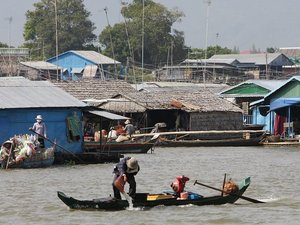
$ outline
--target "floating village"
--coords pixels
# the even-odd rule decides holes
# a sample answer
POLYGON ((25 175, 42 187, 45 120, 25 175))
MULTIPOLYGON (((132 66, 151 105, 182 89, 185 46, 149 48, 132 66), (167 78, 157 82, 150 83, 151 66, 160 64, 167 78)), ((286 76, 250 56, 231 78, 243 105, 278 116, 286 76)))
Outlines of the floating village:
MULTIPOLYGON (((9 44, 0 42, 0 167, 3 204, 0 213, 0 222, 10 224, 116 224, 121 222, 140 224, 282 224, 288 221, 299 221, 299 197, 295 191, 299 185, 300 107, 300 47, 269 47, 262 51, 255 48, 240 51, 238 46, 231 49, 218 45, 219 32, 213 45, 208 47, 208 17, 211 0, 204 1, 207 6, 206 20, 189 21, 189 26, 205 22, 206 48, 189 47, 184 33, 173 27, 174 22, 181 22, 184 13, 176 8, 169 10, 158 1, 146 0, 120 1, 118 9, 123 21, 110 26, 107 6, 103 10, 108 25, 97 35, 93 33, 96 28, 84 6, 94 1, 76 0, 42 0, 32 3, 34 10, 25 12, 26 19, 23 32, 24 43, 17 47, 11 45, 11 34, 12 16, 5 19, 9 26, 9 44), (253 189, 249 191, 250 197, 245 193, 252 183, 253 189), (114 213, 125 209, 125 213, 114 213)), ((247 28, 236 15, 246 8, 252 13, 247 18, 268 13, 262 5, 267 3, 225 3, 235 7, 237 14, 231 15, 220 0, 218 9, 235 18, 229 23, 235 27, 234 21, 247 28), (260 11, 251 10, 250 4, 259 5, 260 11)), ((238 29, 230 30, 225 19, 222 23, 229 34, 238 36, 238 29)), ((102 7, 106 3, 114 5, 116 1, 93 2, 102 7)), ((260 34, 269 44, 274 42, 269 37, 260 34)), ((271 14, 281 19, 282 10, 271 14)), ((193 38, 195 38, 197 29, 193 27, 193 38)), ((258 34, 251 33, 251 41, 258 34)), ((277 28, 283 28, 272 19, 277 28)), ((198 16, 204 12, 196 10, 198 16)), ((185 5, 195 6, 196 2, 185 5)), ((233 40, 234 45, 240 41, 233 40)))
POLYGON ((1 73, 0 82, 1 104, 0 117, 1 164, 2 168, 24 168, 41 167, 69 163, 81 164, 117 162, 127 153, 151 153, 157 145, 162 147, 219 146, 289 145, 298 145, 300 137, 299 94, 300 76, 297 76, 298 66, 294 64, 292 58, 299 49, 284 49, 277 53, 243 54, 215 55, 206 60, 185 60, 178 65, 172 67, 168 66, 163 67, 153 73, 154 81, 135 84, 126 82, 126 77, 112 78, 107 69, 120 62, 94 51, 68 51, 44 61, 24 61, 28 55, 28 49, 1 48, 0 52, 1 58, 1 73), (41 117, 46 125, 47 134, 39 134, 32 128, 37 116, 41 117), (129 134, 125 128, 129 123, 134 129, 129 134), (37 142, 41 136, 45 143, 42 147, 37 142), (236 72, 243 67, 244 77, 236 72), (8 56, 13 64, 7 65, 8 56), (9 71, 12 67, 14 71, 13 76, 9 71), (203 70, 207 74, 204 80, 203 70))

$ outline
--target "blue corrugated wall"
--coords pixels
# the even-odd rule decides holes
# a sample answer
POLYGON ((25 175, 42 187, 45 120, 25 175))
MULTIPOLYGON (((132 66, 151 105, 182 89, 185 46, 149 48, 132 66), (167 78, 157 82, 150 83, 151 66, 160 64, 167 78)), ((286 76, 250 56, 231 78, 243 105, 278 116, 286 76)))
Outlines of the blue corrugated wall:
MULTIPOLYGON (((60 145, 67 150, 76 153, 82 153, 82 139, 78 142, 69 143, 67 136, 67 129, 66 118, 70 116, 77 115, 80 121, 82 121, 82 114, 80 109, 74 108, 66 108, 60 109, 52 108, 34 109, 10 109, 0 110, 0 142, 2 143, 7 140, 11 137, 15 135, 22 134, 33 134, 29 129, 35 123, 35 119, 37 115, 42 115, 43 119, 46 124, 47 134, 47 138, 53 141, 60 145)), ((47 147, 52 145, 49 141, 45 141, 47 147)), ((81 137, 83 137, 82 132, 82 123, 80 123, 81 137)), ((63 151, 61 148, 57 148, 58 151, 63 151)))

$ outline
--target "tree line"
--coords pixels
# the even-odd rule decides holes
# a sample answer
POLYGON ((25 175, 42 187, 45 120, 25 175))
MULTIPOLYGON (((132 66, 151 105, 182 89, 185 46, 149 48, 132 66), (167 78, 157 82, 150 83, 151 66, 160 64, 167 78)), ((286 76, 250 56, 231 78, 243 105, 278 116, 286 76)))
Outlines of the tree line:
MULTIPOLYGON (((145 68, 151 69, 166 65, 175 64, 182 61, 188 57, 192 59, 203 58, 206 54, 208 58, 215 54, 223 54, 238 53, 236 49, 223 48, 219 46, 209 46, 206 50, 202 49, 192 48, 185 45, 184 32, 178 30, 173 28, 174 23, 179 22, 185 14, 177 9, 168 9, 163 5, 150 0, 133 0, 131 4, 123 3, 120 12, 124 22, 115 23, 113 26, 107 25, 98 36, 93 33, 96 29, 95 25, 89 18, 91 14, 85 7, 84 0, 56 0, 56 8, 53 0, 41 0, 34 4, 34 9, 26 11, 26 21, 24 25, 23 36, 25 41, 22 47, 30 48, 30 55, 32 59, 43 60, 56 55, 56 46, 59 54, 69 50, 94 50, 102 53, 121 62, 125 65, 133 65, 140 68, 143 62, 145 68)), ((0 47, 7 47, 5 43, 0 43, 0 47)))

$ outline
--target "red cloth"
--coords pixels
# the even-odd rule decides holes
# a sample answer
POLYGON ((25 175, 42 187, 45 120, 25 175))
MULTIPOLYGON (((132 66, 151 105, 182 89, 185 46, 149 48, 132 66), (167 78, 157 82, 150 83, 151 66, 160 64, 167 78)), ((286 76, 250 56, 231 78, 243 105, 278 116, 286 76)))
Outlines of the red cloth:
POLYGON ((277 135, 282 135, 284 132, 284 126, 283 126, 286 121, 286 117, 284 116, 278 115, 280 114, 276 114, 275 116, 274 129, 274 134, 277 135))
POLYGON ((188 177, 182 176, 177 176, 175 181, 171 184, 171 186, 175 192, 179 194, 184 191, 185 184, 189 179, 188 177))

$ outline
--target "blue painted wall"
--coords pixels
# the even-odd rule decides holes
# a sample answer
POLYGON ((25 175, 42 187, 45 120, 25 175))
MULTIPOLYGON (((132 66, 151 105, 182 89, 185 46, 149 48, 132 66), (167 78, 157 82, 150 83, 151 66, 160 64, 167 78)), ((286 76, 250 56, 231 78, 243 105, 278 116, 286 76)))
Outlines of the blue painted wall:
POLYGON ((273 133, 274 115, 274 112, 271 112, 266 115, 268 116, 264 116, 260 114, 259 109, 258 107, 254 107, 253 109, 252 107, 252 116, 253 120, 252 123, 255 124, 259 124, 264 125, 263 129, 270 132, 271 133, 273 133))
MULTIPOLYGON (((95 62, 88 60, 72 52, 66 52, 63 54, 59 55, 59 56, 56 60, 56 57, 51 58, 46 61, 48 62, 57 65, 63 68, 65 72, 65 76, 62 76, 63 78, 68 79, 74 80, 78 80, 78 77, 74 74, 72 72, 72 68, 85 68, 86 65, 97 65, 95 62)), ((107 70, 107 65, 103 65, 103 69, 106 70, 107 70)))
MULTIPOLYGON (((75 114, 77 115, 80 121, 82 121, 82 114, 80 110, 76 108, 62 108, 64 109, 50 108, 36 109, 30 108, 32 109, 10 109, 0 110, 0 143, 2 143, 15 135, 22 134, 34 134, 28 129, 34 125, 36 116, 40 114, 43 118, 46 125, 47 133, 47 138, 53 141, 56 140, 56 143, 60 145, 66 149, 74 153, 82 153, 82 139, 78 142, 68 142, 67 133, 67 129, 66 118, 75 114)), ((53 145, 49 141, 45 141, 46 147, 53 145)), ((82 122, 80 125, 81 134, 81 138, 83 137, 82 130, 82 122)), ((57 151, 62 151, 59 147, 57 151)))

